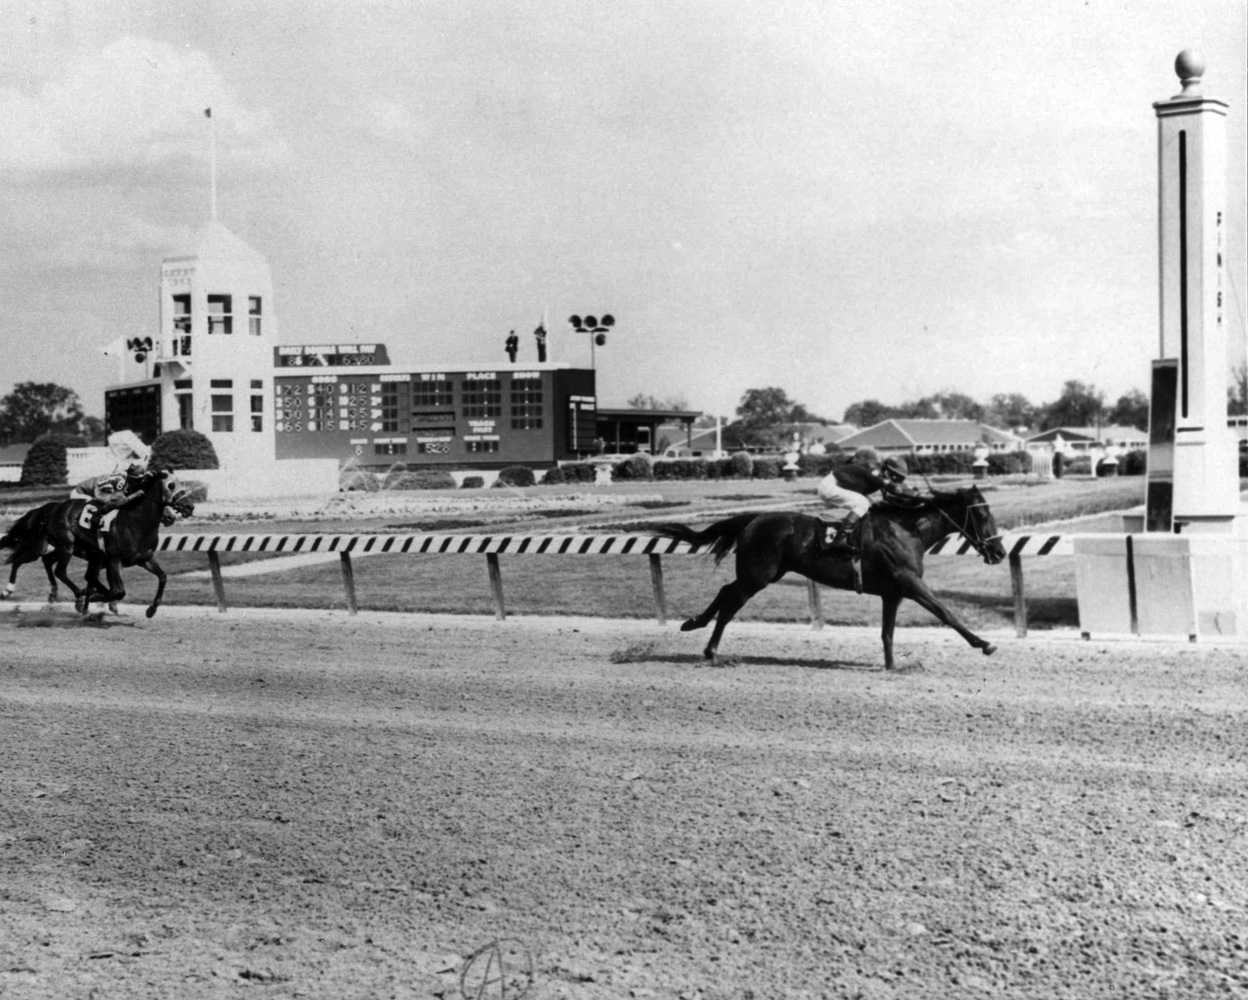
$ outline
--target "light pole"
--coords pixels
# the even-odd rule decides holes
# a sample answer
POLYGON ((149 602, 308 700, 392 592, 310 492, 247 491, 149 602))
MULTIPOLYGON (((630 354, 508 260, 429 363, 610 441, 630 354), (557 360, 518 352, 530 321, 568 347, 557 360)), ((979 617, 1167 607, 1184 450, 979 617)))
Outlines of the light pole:
POLYGON ((582 317, 573 314, 568 320, 576 332, 590 333, 591 357, 591 369, 596 371, 595 347, 605 345, 607 332, 615 323, 614 316, 605 313, 600 319, 592 315, 582 317))

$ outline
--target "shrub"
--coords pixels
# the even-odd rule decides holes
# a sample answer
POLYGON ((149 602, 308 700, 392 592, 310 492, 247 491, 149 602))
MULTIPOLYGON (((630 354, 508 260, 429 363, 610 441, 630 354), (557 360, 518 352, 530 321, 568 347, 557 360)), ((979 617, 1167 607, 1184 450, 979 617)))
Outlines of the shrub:
POLYGON ((386 477, 385 488, 391 490, 411 490, 456 489, 458 485, 450 471, 439 469, 421 469, 399 473, 392 473, 386 477))
POLYGON ((484 487, 484 477, 477 475, 470 475, 465 477, 461 484, 461 488, 466 489, 478 489, 484 487))
POLYGON ((1086 455, 1082 455, 1072 458, 1067 458, 1065 465, 1065 474, 1086 475, 1090 474, 1092 469, 1090 456, 1086 455))
POLYGON ((913 455, 907 457, 907 463, 911 474, 924 475, 969 475, 973 473, 974 453, 969 451, 961 451, 931 454, 913 455))
POLYGON ((558 465, 546 470, 541 479, 541 485, 563 485, 566 480, 563 470, 558 465))
MULTIPOLYGON (((1119 457, 1119 475, 1144 475, 1147 470, 1147 451, 1143 449, 1137 449, 1125 453, 1119 457)), ((1241 469, 1243 465, 1243 457, 1241 454, 1241 469)))
POLYGON ((779 478, 782 474, 782 460, 773 458, 758 458, 752 460, 753 478, 764 479, 779 478))
POLYGON ((833 471, 837 467, 845 463, 846 459, 841 454, 828 454, 818 455, 804 454, 798 457, 799 476, 808 477, 814 477, 822 479, 833 471))
POLYGON ((191 469, 219 469, 219 460, 211 441, 203 434, 195 430, 179 429, 160 434, 153 443, 150 465, 172 470, 191 469))
POLYGON ((733 478, 750 479, 754 473, 754 460, 748 452, 738 451, 729 456, 729 460, 733 478))
POLYGON ((1248 451, 1240 450, 1239 455, 1238 470, 1240 478, 1248 478, 1248 451))
POLYGON ((353 491, 374 492, 379 490, 379 485, 376 476, 366 470, 355 467, 347 467, 340 470, 339 481, 339 491, 353 491))
POLYGON ((67 449, 71 447, 85 447, 85 439, 63 434, 49 433, 36 438, 28 451, 23 464, 19 485, 32 486, 65 485, 68 480, 67 449))
POLYGON ((388 470, 381 485, 383 489, 403 488, 395 486, 408 472, 408 467, 403 463, 399 462, 391 465, 388 470))
POLYGON ((649 481, 653 479, 653 464, 649 456, 641 452, 630 455, 627 459, 613 466, 613 479, 620 481, 649 481))
POLYGON ((595 463, 588 462, 566 463, 559 467, 566 483, 592 483, 596 481, 597 469, 595 463))
POLYGON ((1025 474, 1032 472, 1032 463, 1030 454, 1025 451, 1016 451, 1007 453, 990 453, 987 458, 989 475, 1025 474))
POLYGON ((494 486, 499 487, 505 486, 520 487, 530 487, 535 485, 536 480, 532 469, 519 465, 504 467, 499 473, 494 486))

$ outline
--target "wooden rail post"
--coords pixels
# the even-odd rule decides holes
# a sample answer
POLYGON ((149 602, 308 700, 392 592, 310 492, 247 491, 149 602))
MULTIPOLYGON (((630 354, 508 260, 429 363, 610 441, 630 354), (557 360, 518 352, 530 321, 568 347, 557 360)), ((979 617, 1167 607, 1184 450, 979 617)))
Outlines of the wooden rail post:
POLYGON ((343 550, 339 555, 345 593, 350 614, 358 614, 358 606, 353 573, 353 569, 349 552, 343 550))
POLYGON ((223 579, 218 552, 210 549, 207 554, 212 581, 219 612, 224 613, 227 609, 223 579))
POLYGON ((506 615, 505 610, 504 597, 498 555, 494 553, 487 553, 487 564, 490 582, 495 602, 495 614, 497 620, 505 620, 506 615))
POLYGON ((1028 629, 1028 624, 1026 598, 1021 558, 1019 554, 1011 553, 1008 558, 1010 571, 1013 600, 1016 636, 1020 638, 1026 637, 1028 629))
POLYGON ((822 630, 824 622, 821 605, 821 597, 818 584, 814 581, 807 578, 807 591, 812 630, 822 630))
POLYGON ((661 560, 661 556, 656 553, 649 553, 649 561, 651 578, 657 614, 657 620, 660 625, 666 624, 667 618, 667 613, 661 560))

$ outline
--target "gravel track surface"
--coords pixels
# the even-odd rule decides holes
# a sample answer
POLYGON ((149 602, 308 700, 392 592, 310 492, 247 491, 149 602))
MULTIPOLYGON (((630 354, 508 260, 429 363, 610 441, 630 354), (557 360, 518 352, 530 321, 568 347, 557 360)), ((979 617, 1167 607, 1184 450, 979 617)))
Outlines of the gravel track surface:
POLYGON ((986 659, 945 630, 907 629, 898 638, 906 673, 883 674, 876 630, 734 623, 733 668, 701 667, 701 638, 640 621, 371 614, 171 608, 92 623, 32 604, 0 607, 0 996, 16 998, 200 998, 259 988, 271 998, 459 997, 484 965, 464 961, 488 941, 512 937, 508 962, 532 956, 532 998, 1051 998, 1248 996, 1248 753, 1243 740, 1248 702, 1243 646, 1083 642, 1065 632, 1037 641, 994 635, 1002 650, 986 659))

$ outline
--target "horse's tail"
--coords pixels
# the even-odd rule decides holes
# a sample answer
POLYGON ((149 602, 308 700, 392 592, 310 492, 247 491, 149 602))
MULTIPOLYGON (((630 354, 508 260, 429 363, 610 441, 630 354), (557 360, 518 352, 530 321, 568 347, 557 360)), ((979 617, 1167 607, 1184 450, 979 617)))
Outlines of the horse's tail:
POLYGON ((711 543, 708 550, 714 557, 716 564, 720 563, 734 547, 742 530, 757 517, 757 513, 747 512, 713 523, 700 531, 683 524, 671 523, 656 526, 651 529, 655 534, 686 542, 698 547, 711 543))
POLYGON ((8 549, 12 550, 5 559, 6 564, 16 563, 20 565, 32 561, 42 555, 44 543, 44 530, 51 512, 57 505, 58 501, 52 501, 25 513, 0 538, 0 549, 8 549))

